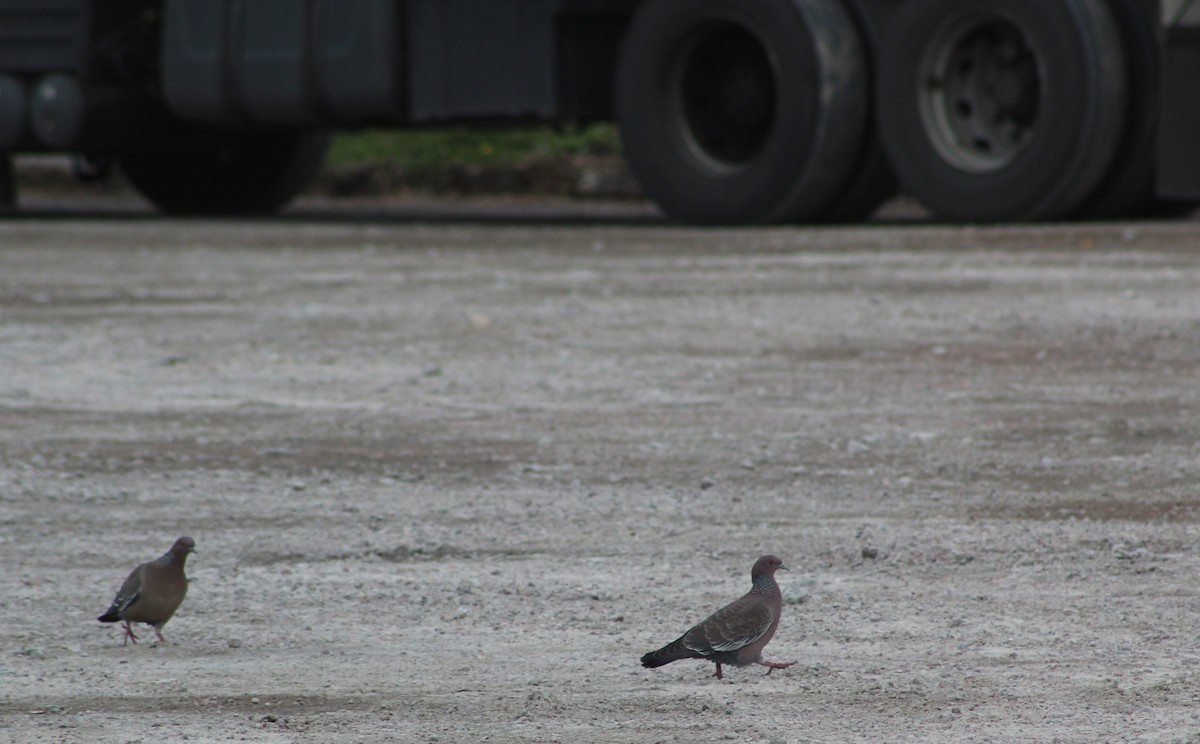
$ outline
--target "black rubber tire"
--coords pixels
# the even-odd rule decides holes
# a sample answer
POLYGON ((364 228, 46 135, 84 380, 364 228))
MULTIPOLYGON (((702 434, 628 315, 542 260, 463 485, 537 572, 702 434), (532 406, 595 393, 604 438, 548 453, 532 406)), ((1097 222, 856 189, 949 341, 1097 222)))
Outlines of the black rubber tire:
POLYGON ((302 191, 319 172, 329 147, 330 136, 322 132, 275 132, 232 133, 205 137, 204 144, 163 151, 130 152, 120 155, 121 168, 132 185, 159 209, 170 214, 187 215, 266 214, 278 210, 302 191))
POLYGON ((1188 199, 1180 200, 1156 197, 1138 211, 1127 216, 1132 218, 1147 219, 1176 219, 1191 216, 1200 208, 1200 202, 1188 199))
POLYGON ((1157 130, 1160 113, 1160 77, 1162 73, 1160 20, 1157 14, 1149 11, 1145 0, 1108 0, 1110 10, 1120 30, 1126 61, 1126 72, 1129 83, 1125 127, 1112 165, 1097 189, 1071 216, 1082 219, 1154 218, 1188 214, 1196 208, 1198 202, 1169 202, 1156 198, 1157 130))
MULTIPOLYGON (((877 95, 885 150, 904 188, 943 220, 984 222, 1058 219, 1068 215, 1093 194, 1112 164, 1125 119, 1127 99, 1126 68, 1118 31, 1105 0, 905 0, 893 18, 882 47, 877 95), (936 59, 940 36, 953 36, 961 26, 963 45, 997 39, 996 27, 1011 29, 1024 45, 1012 53, 1035 78, 1033 113, 1023 109, 1028 119, 1024 138, 1007 157, 988 163, 989 148, 975 148, 945 130, 975 115, 974 100, 955 99, 948 79, 930 75, 929 59, 936 59), (948 91, 944 104, 936 101, 937 91, 948 91)), ((972 66, 954 67, 954 55, 946 53, 951 77, 972 66)), ((978 119, 985 128, 991 121, 982 111, 978 119)))
MULTIPOLYGON (((852 167, 850 180, 828 209, 821 216, 821 221, 828 223, 853 223, 865 220, 875 213, 881 205, 897 194, 898 182, 885 155, 878 130, 877 118, 872 105, 864 138, 856 164, 852 167)), ((845 0, 857 24, 867 57, 872 86, 878 66, 878 48, 898 0, 845 0)))
POLYGON ((847 184, 865 133, 869 107, 867 63, 853 18, 838 0, 646 0, 635 14, 622 45, 616 77, 616 110, 628 163, 645 190, 670 217, 689 222, 715 224, 800 222, 820 218, 847 184))

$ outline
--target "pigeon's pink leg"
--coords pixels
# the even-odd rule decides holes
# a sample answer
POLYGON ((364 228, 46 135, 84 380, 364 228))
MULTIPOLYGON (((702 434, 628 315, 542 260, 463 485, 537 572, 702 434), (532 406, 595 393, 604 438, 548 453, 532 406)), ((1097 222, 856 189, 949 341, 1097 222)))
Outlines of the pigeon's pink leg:
POLYGON ((757 664, 768 667, 767 676, 775 669, 785 669, 796 664, 798 662, 782 662, 758 661, 757 664))
POLYGON ((154 630, 158 640, 163 643, 166 643, 167 641, 158 628, 154 628, 154 630))
POLYGON ((136 645, 139 640, 132 630, 129 621, 125 620, 123 623, 123 628, 125 635, 123 641, 123 645, 127 645, 129 640, 132 640, 136 645))
POLYGON ((721 663, 716 663, 716 671, 714 675, 717 679, 723 679, 722 667, 721 663))

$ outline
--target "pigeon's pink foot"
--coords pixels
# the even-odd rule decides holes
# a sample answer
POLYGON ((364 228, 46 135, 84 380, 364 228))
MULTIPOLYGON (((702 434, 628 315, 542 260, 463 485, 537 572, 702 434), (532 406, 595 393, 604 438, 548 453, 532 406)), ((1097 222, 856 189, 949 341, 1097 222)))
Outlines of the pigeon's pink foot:
POLYGON ((760 665, 768 667, 767 676, 775 669, 785 669, 796 664, 798 662, 782 662, 760 661, 760 665))
POLYGON ((168 642, 165 638, 157 628, 155 628, 155 633, 159 642, 166 643, 168 642))
POLYGON ((128 620, 123 621, 123 626, 124 634, 123 645, 127 645, 129 640, 132 640, 136 645, 139 641, 139 638, 133 632, 128 620))

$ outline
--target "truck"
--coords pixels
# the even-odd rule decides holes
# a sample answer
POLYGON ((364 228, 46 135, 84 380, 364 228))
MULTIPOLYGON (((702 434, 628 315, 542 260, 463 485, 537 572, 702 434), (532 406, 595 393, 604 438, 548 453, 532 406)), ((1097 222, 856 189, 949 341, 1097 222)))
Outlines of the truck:
POLYGON ((847 223, 866 219, 899 191, 917 200, 937 219, 958 222, 1126 219, 1185 213, 1200 201, 1200 0, 0 0, 0 187, 12 188, 12 155, 33 152, 70 152, 81 165, 117 162, 131 184, 162 211, 179 214, 265 213, 285 206, 319 173, 332 132, 367 127, 479 126, 616 122, 631 172, 669 218, 695 224, 847 223))

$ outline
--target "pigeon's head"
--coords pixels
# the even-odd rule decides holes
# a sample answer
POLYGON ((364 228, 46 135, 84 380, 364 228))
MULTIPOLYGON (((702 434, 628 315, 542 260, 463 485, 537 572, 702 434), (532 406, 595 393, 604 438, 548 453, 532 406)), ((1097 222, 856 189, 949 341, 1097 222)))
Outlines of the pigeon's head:
POLYGON ((752 571, 752 578, 756 578, 760 576, 773 576, 777 569, 788 570, 779 557, 768 554, 759 558, 754 565, 752 571))
POLYGON ((195 552, 195 542, 193 538, 186 536, 179 538, 173 545, 169 551, 174 557, 181 558, 191 553, 195 552))

